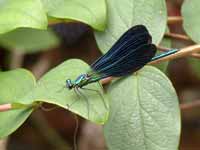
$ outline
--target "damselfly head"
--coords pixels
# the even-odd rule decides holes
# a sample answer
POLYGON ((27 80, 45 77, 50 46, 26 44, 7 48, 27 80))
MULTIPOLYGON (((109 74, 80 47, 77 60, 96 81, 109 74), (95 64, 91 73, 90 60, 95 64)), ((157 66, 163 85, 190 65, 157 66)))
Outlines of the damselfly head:
POLYGON ((67 79, 66 82, 66 86, 68 89, 72 89, 74 86, 74 85, 71 80, 72 79, 67 79))

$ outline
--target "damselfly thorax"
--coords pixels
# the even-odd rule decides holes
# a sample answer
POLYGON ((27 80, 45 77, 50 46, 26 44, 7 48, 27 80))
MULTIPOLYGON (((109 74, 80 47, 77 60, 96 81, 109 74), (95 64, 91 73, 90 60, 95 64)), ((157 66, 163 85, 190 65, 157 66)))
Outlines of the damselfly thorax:
POLYGON ((67 79, 66 82, 66 87, 69 89, 76 88, 74 87, 78 88, 80 87, 80 88, 88 84, 89 84, 89 82, 91 78, 88 74, 82 74, 75 79, 77 80, 72 81, 71 79, 67 79))

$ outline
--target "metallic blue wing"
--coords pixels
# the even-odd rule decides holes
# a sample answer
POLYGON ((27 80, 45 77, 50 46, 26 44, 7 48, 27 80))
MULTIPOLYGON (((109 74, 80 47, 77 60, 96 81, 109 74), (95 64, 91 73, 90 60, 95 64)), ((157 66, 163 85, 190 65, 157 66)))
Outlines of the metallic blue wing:
POLYGON ((118 77, 120 76, 124 76, 134 72, 141 68, 152 59, 153 56, 155 55, 156 49, 155 45, 151 44, 151 36, 145 26, 141 25, 138 25, 131 28, 121 36, 121 37, 106 54, 101 57, 91 65, 92 70, 98 74, 100 74, 102 79, 103 78, 110 76, 118 77))
POLYGON ((141 25, 138 25, 131 28, 122 35, 119 39, 111 48, 106 54, 102 56, 94 62, 91 66, 94 71, 96 71, 100 69, 98 68, 103 68, 108 65, 107 64, 107 63, 111 63, 119 59, 117 58, 120 57, 130 51, 130 49, 133 50, 139 46, 144 44, 151 43, 151 36, 145 26, 141 25))
POLYGON ((134 52, 132 51, 126 55, 124 56, 114 63, 109 65, 105 68, 100 69, 98 73, 103 75, 103 78, 111 76, 116 77, 124 76, 132 73, 140 69, 149 62, 150 62, 152 58, 155 54, 156 53, 156 49, 155 45, 151 44, 146 44, 137 48, 134 52))

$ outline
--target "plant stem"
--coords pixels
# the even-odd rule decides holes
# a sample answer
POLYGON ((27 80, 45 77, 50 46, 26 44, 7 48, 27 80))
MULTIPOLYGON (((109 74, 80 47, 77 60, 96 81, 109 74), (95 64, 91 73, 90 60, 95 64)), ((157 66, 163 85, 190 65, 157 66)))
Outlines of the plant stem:
POLYGON ((192 53, 191 56, 195 58, 200 59, 200 54, 198 53, 192 53))
POLYGON ((157 46, 157 50, 158 49, 161 51, 165 52, 170 50, 171 48, 164 47, 160 46, 157 46))
POLYGON ((198 45, 194 45, 186 47, 173 54, 162 58, 151 62, 147 64, 155 64, 165 61, 167 61, 183 57, 191 55, 192 53, 196 53, 200 52, 200 45, 196 44, 198 45))
POLYGON ((167 22, 169 24, 171 24, 182 23, 183 20, 181 16, 169 16, 167 22))
MULTIPOLYGON (((160 63, 162 62, 171 60, 187 56, 192 56, 190 55, 194 56, 194 54, 197 58, 197 54, 199 58, 200 56, 200 54, 197 53, 200 52, 200 44, 198 45, 199 44, 195 45, 194 45, 186 47, 173 54, 170 55, 159 59, 154 61, 149 62, 148 64, 151 64, 149 65, 154 64, 160 63)), ((112 79, 114 79, 114 77, 109 77, 107 78, 106 78, 102 80, 101 81, 102 84, 106 84, 110 82, 111 82, 112 79)), ((159 48, 163 49, 163 51, 169 50, 167 49, 169 48, 164 48, 159 46, 159 48)))
POLYGON ((198 100, 196 101, 195 101, 188 103, 180 104, 180 106, 181 110, 185 110, 192 109, 195 107, 200 107, 200 101, 198 100))
POLYGON ((23 62, 24 57, 24 53, 20 52, 22 51, 17 50, 13 50, 11 53, 11 56, 10 69, 13 69, 21 67, 23 62))
POLYGON ((31 69, 33 74, 35 75, 36 79, 40 78, 47 70, 48 72, 49 67, 50 69, 51 63, 51 59, 49 57, 48 53, 45 53, 41 56, 40 57, 36 64, 33 65, 31 69))
MULTIPOLYGON (((45 117, 42 113, 42 112, 38 110, 31 116, 31 119, 34 124, 36 127, 41 133, 45 138, 47 142, 48 142, 58 150, 70 150, 72 149, 69 143, 66 142, 57 132, 57 131, 50 127, 45 117)), ((40 57, 38 61, 31 69, 36 78, 37 79, 41 77, 50 67, 54 58, 52 52, 49 52, 45 53, 41 56, 40 57)), ((51 108, 53 109, 47 109, 41 106, 42 109, 48 111, 54 109, 55 107, 51 108)))
POLYGON ((100 82, 102 83, 100 84, 106 84, 110 82, 112 82, 110 81, 114 78, 112 77, 108 77, 104 79, 103 78, 100 82))
POLYGON ((9 138, 4 138, 6 139, 0 139, 0 150, 7 150, 7 139, 9 138))
MULTIPOLYGON (((158 49, 163 52, 169 51, 170 50, 174 48, 168 48, 160 46, 157 46, 157 50, 158 49)), ((200 54, 198 53, 193 53, 189 56, 199 59, 200 59, 200 54)))
POLYGON ((71 148, 67 142, 63 139, 62 138, 54 129, 50 127, 46 119, 41 111, 37 111, 31 116, 31 120, 36 128, 41 132, 42 136, 44 136, 47 141, 58 150, 70 150, 71 148))
POLYGON ((0 112, 2 112, 7 111, 12 109, 12 105, 10 104, 4 104, 0 105, 0 112))
POLYGON ((174 38, 174 39, 188 41, 192 41, 188 36, 180 34, 174 33, 165 33, 165 36, 170 38, 174 38))

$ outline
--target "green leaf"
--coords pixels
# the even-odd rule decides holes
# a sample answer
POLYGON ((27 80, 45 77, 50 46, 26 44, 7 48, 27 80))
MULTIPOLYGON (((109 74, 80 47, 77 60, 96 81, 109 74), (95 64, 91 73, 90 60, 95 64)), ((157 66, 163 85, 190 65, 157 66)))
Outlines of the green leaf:
MULTIPOLYGON (((4 72, 0 72, 0 104, 4 104, 16 102, 18 101, 36 85, 35 78, 34 78, 31 73, 23 69, 16 69, 16 70, 4 72)), ((16 130, 26 119, 31 113, 33 109, 29 107, 29 108, 20 109, 16 109, 4 112, 0 112, 0 138, 2 138, 10 134, 16 130)))
POLYGON ((21 28, 13 31, 9 32, 5 34, 0 35, 0 45, 4 47, 9 50, 17 50, 21 51, 25 53, 31 53, 43 50, 46 50, 50 48, 55 47, 59 44, 59 40, 55 34, 50 30, 39 30, 27 28, 21 28))
POLYGON ((200 78, 200 68, 199 70, 200 66, 200 59, 192 58, 188 58, 188 61, 195 74, 200 78))
POLYGON ((167 17, 165 0, 150 0, 146 1, 142 0, 123 0, 125 1, 117 0, 109 0, 107 1, 108 13, 108 22, 106 30, 103 32, 95 32, 95 36, 99 47, 102 52, 104 53, 108 51, 111 47, 124 32, 131 27, 138 24, 142 24, 146 25, 153 37, 153 42, 157 44, 160 42, 164 34, 166 26, 167 17))
POLYGON ((36 86, 27 96, 23 98, 22 103, 27 102, 29 103, 37 101, 41 101, 57 105, 66 109, 68 109, 73 112, 89 120, 97 123, 102 124, 107 120, 108 114, 108 105, 106 108, 108 101, 105 95, 100 87, 97 83, 90 84, 87 86, 83 86, 86 88, 98 90, 102 95, 104 97, 104 101, 101 97, 97 92, 84 90, 82 89, 78 89, 81 91, 84 96, 78 95, 77 94, 74 90, 75 89, 69 90, 66 87, 66 79, 69 79, 74 80, 80 75, 84 73, 86 73, 89 68, 89 66, 80 60, 73 59, 65 62, 53 69, 42 77, 38 82, 36 86), (87 100, 83 98, 86 96, 87 100), (89 105, 87 103, 88 101, 89 105), (105 102, 106 104, 103 103, 105 102))
POLYGON ((103 124, 107 120, 109 111, 108 104, 108 100, 106 96, 103 92, 101 87, 99 84, 95 83, 83 87, 98 90, 101 94, 97 93, 97 92, 80 89, 78 90, 84 94, 78 97, 77 93, 73 90, 68 90, 65 86, 66 79, 76 79, 80 74, 85 73, 89 69, 88 65, 79 60, 69 60, 60 65, 49 72, 40 79, 36 85, 35 79, 32 74, 27 71, 22 69, 18 69, 13 71, 5 72, 0 72, 0 104, 5 104, 9 103, 13 104, 14 108, 19 108, 4 112, 0 112, 0 139, 15 131, 26 119, 30 115, 33 110, 32 107, 25 107, 36 102, 45 102, 57 105, 64 108, 69 110, 87 119, 96 123, 103 124), (88 100, 84 99, 84 95, 86 99, 88 100))
POLYGON ((43 3, 49 16, 55 17, 56 18, 79 21, 87 24, 98 30, 102 30, 105 28, 106 20, 106 5, 105 0, 60 0, 42 0, 43 3))
POLYGON ((198 43, 200 43, 200 34, 199 30, 200 22, 199 16, 200 12, 200 6, 199 8, 200 2, 199 0, 184 0, 184 2, 182 6, 181 13, 182 11, 183 21, 183 26, 185 31, 192 40, 198 43))
POLYGON ((44 29, 47 27, 47 23, 48 24, 46 15, 41 3, 40 0, 1 0, 0 3, 0 33, 4 33, 19 27, 28 27, 40 29, 44 29))
POLYGON ((134 75, 115 82, 110 86, 108 91, 110 95, 111 99, 110 106, 110 115, 108 121, 105 126, 104 131, 107 145, 110 150, 167 150, 177 150, 179 142, 180 130, 180 114, 177 96, 175 91, 171 83, 168 79, 162 72, 155 68, 150 66, 145 66, 142 70, 138 72, 134 75))

